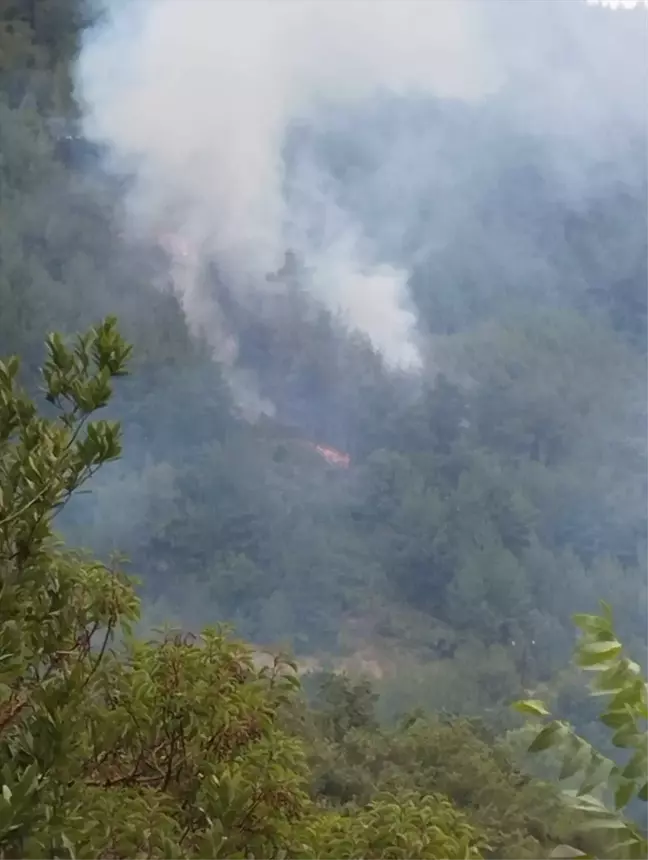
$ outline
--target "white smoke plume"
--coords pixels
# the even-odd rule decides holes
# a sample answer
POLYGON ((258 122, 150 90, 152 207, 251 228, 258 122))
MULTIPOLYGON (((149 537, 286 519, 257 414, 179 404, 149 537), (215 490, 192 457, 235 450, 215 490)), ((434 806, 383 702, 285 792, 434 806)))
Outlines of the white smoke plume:
MULTIPOLYGON (((325 234, 316 244, 308 238, 310 226, 287 210, 282 190, 284 175, 282 152, 287 126, 323 100, 355 99, 383 87, 399 90, 417 88, 445 95, 473 96, 490 83, 476 57, 470 20, 456 2, 378 2, 359 0, 351 3, 281 0, 140 0, 109 8, 110 19, 88 39, 80 61, 80 89, 88 109, 88 134, 109 141, 117 156, 135 161, 139 180, 132 202, 138 224, 152 226, 168 212, 174 213, 179 231, 194 245, 215 256, 227 278, 246 287, 263 284, 266 273, 280 269, 289 240, 313 272, 313 287, 321 301, 366 333, 391 363, 417 364, 413 314, 406 306, 406 272, 385 265, 374 267, 369 238, 340 211, 316 176, 305 192, 311 204, 324 210, 325 234)), ((188 318, 206 323, 204 299, 193 293, 186 264, 179 284, 188 318)))
MULTIPOLYGON (((382 260, 374 238, 340 204, 325 177, 313 165, 303 165, 290 198, 286 197, 283 152, 290 123, 307 120, 323 105, 361 99, 381 92, 430 94, 459 99, 481 99, 526 81, 537 95, 528 103, 529 121, 550 130, 584 128, 588 145, 613 122, 637 110, 637 82, 631 68, 624 92, 613 92, 604 66, 625 59, 623 41, 607 39, 604 23, 584 22, 603 11, 569 0, 481 3, 459 0, 130 0, 108 3, 106 21, 89 34, 79 60, 78 78, 88 136, 108 142, 116 158, 135 167, 138 182, 131 198, 132 228, 155 232, 160 224, 182 236, 192 250, 192 260, 180 261, 175 280, 190 325, 208 335, 219 358, 234 364, 237 347, 225 330, 217 306, 198 278, 204 255, 216 259, 222 276, 242 294, 270 288, 265 276, 281 268, 286 250, 294 249, 313 273, 309 287, 317 299, 368 335, 390 364, 417 367, 416 319, 407 299, 407 271, 382 260), (596 100, 582 98, 592 74, 598 74, 600 89, 596 100)), ((393 208, 397 218, 402 195, 416 180, 416 176, 393 175, 393 208)))

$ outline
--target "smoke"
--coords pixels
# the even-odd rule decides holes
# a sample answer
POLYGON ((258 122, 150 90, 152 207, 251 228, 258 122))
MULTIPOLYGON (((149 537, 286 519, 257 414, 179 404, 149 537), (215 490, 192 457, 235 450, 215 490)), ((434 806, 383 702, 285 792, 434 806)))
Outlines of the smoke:
MULTIPOLYGON (((384 93, 476 101, 492 100, 495 108, 555 140, 556 165, 574 194, 579 194, 585 165, 606 156, 622 159, 626 126, 640 122, 645 100, 641 31, 636 13, 609 15, 607 10, 565 0, 478 3, 460 0, 354 0, 350 3, 310 0, 142 0, 109 4, 105 21, 88 35, 78 65, 78 84, 86 110, 86 134, 109 144, 116 164, 134 169, 138 180, 129 202, 130 228, 146 235, 169 232, 182 238, 191 251, 176 258, 174 282, 191 328, 208 337, 217 358, 234 368, 237 348, 203 272, 206 259, 216 260, 220 276, 245 300, 253 302, 255 294, 280 288, 266 276, 281 269, 287 251, 294 251, 312 273, 306 287, 315 299, 365 333, 390 365, 415 368, 420 364, 416 316, 406 288, 410 274, 402 260, 386 259, 381 239, 343 200, 344 195, 320 162, 303 152, 289 170, 285 156, 288 133, 295 123, 316 124, 331 105, 352 106, 384 93)), ((401 155, 417 141, 412 131, 393 161, 376 165, 375 179, 390 202, 392 224, 412 219, 412 191, 422 164, 427 174, 448 168, 448 161, 436 163, 433 150, 404 167, 401 155)), ((238 389, 249 388, 251 380, 240 378, 238 389)))
MULTIPOLYGON (((172 212, 171 227, 202 253, 215 257, 221 274, 244 291, 264 288, 266 275, 281 268, 287 248, 295 250, 313 272, 311 289, 319 300, 367 334, 390 363, 410 366, 419 360, 414 340, 415 316, 407 305, 406 272, 385 264, 375 265, 370 238, 340 210, 326 187, 326 177, 303 171, 299 210, 290 210, 284 195, 285 166, 282 154, 289 123, 309 116, 321 102, 359 99, 382 87, 403 91, 415 88, 453 97, 481 94, 490 80, 476 60, 471 21, 456 3, 376 3, 359 0, 350 4, 324 2, 196 0, 142 0, 136 4, 109 7, 110 18, 87 41, 79 65, 80 90, 87 106, 87 134, 109 142, 116 158, 137 165, 138 184, 130 203, 134 227, 152 229, 172 212), (325 225, 315 238, 313 220, 325 225)), ((232 345, 222 330, 218 314, 198 286, 198 263, 182 261, 175 279, 190 323, 200 328, 214 327, 212 338, 221 356, 231 356, 232 345)))

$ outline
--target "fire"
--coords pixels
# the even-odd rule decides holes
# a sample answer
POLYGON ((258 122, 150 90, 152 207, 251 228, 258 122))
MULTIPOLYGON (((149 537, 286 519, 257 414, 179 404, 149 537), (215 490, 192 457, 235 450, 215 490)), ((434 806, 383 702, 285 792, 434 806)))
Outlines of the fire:
POLYGON ((330 464, 344 468, 348 468, 350 465, 350 456, 333 448, 318 444, 310 443, 310 447, 326 460, 330 464))

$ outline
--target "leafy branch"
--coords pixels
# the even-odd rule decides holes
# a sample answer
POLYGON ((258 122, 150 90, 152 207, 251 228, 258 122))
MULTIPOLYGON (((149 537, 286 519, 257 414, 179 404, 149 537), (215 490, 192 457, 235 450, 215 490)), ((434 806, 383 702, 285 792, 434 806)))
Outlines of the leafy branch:
MULTIPOLYGON (((639 665, 625 655, 622 644, 615 634, 611 607, 601 601, 601 615, 577 614, 572 619, 582 633, 575 652, 575 664, 585 671, 596 673, 591 685, 591 695, 609 698, 598 720, 612 732, 611 742, 616 748, 628 751, 629 756, 624 764, 617 764, 604 756, 575 732, 568 723, 558 720, 547 721, 529 746, 529 752, 535 753, 554 747, 564 754, 559 781, 581 776, 578 789, 564 791, 563 795, 571 808, 585 815, 584 831, 601 830, 614 834, 609 850, 616 856, 634 859, 648 857, 648 841, 645 834, 622 813, 635 798, 645 802, 648 798, 648 753, 646 723, 648 719, 648 686, 639 665), (593 794, 607 788, 613 795, 613 810, 593 794)), ((546 718, 551 714, 540 700, 524 700, 514 703, 515 710, 533 718, 546 718)), ((552 856, 558 857, 588 856, 566 846, 560 846, 552 856)))

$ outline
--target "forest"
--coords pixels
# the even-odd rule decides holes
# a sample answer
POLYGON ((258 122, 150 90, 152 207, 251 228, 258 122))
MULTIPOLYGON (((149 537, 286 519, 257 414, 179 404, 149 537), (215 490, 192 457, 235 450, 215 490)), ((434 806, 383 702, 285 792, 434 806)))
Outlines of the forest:
MULTIPOLYGON (((90 34, 102 26, 102 5, 75 0, 0 0, 0 611, 3 670, 0 674, 1 857, 534 857, 559 856, 645 856, 645 679, 648 618, 646 421, 647 417, 648 131, 645 115, 575 159, 568 137, 555 140, 508 105, 528 92, 475 101, 382 92, 361 100, 320 105, 306 120, 289 124, 283 146, 286 197, 305 225, 310 173, 326 176, 340 221, 360 223, 378 248, 379 271, 405 270, 418 362, 414 369, 393 362, 371 328, 354 325, 326 299, 299 230, 255 294, 240 287, 228 255, 205 254, 194 267, 193 251, 153 218, 146 232, 130 227, 138 179, 102 136, 87 133, 77 68, 90 34), (585 769, 584 795, 614 807, 570 809, 558 783, 585 769), (533 719, 554 714, 561 729, 527 755, 533 732, 518 711, 533 719), (599 656, 618 705, 606 712, 589 687, 599 656), (594 757, 566 767, 548 747, 559 738, 594 757), (609 785, 591 780, 609 758, 609 785), (593 810, 608 822, 597 829, 584 823, 593 810), (625 848, 608 841, 617 828, 627 836, 625 848)), ((621 86, 622 68, 608 73, 621 86)))

